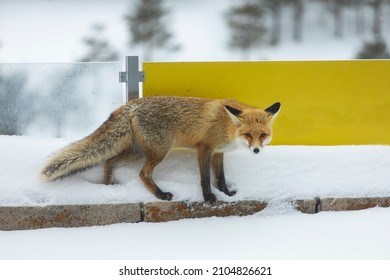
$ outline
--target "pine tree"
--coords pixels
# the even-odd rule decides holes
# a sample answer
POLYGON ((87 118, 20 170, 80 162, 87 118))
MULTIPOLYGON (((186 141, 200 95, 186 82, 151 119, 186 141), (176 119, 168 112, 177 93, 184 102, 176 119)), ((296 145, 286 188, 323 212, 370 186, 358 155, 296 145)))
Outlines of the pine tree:
POLYGON ((119 57, 117 52, 113 50, 108 41, 104 39, 104 29, 105 29, 104 25, 98 23, 92 26, 92 34, 87 36, 83 38, 84 43, 88 46, 88 53, 81 58, 81 61, 86 62, 93 62, 112 61, 116 61, 119 57))
POLYGON ((373 11, 373 22, 372 31, 375 37, 377 38, 381 38, 382 36, 382 30, 381 26, 382 16, 383 4, 383 0, 374 0, 369 3, 371 4, 373 11))
POLYGON ((289 0, 259 0, 260 4, 263 4, 266 9, 270 11, 272 23, 270 33, 270 44, 272 45, 276 45, 279 43, 281 35, 282 21, 282 11, 283 5, 289 4, 292 2, 289 0))
POLYGON ((356 34, 359 35, 363 34, 365 29, 365 23, 364 8, 365 0, 356 0, 354 1, 355 17, 355 26, 356 34))
POLYGON ((264 13, 259 4, 251 1, 245 1, 242 5, 231 7, 226 14, 226 18, 228 26, 230 29, 230 35, 229 46, 233 49, 241 50, 243 59, 248 59, 250 56, 250 50, 259 47, 265 42, 266 28, 264 22, 264 13))
POLYGON ((292 2, 293 13, 293 17, 292 22, 293 20, 293 40, 298 42, 302 41, 303 18, 305 7, 303 0, 297 0, 292 2))
POLYGON ((133 10, 128 13, 125 17, 129 31, 131 35, 130 46, 135 45, 140 45, 144 47, 144 60, 152 60, 154 50, 158 48, 170 48, 173 46, 170 42, 172 38, 172 34, 167 28, 165 20, 170 13, 169 9, 164 7, 162 0, 137 0, 130 3, 136 2, 133 10))

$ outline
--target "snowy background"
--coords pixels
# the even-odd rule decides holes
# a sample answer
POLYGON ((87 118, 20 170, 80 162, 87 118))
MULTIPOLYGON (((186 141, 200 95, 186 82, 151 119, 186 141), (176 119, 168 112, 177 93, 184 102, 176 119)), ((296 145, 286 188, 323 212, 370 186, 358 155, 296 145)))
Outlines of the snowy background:
MULTIPOLYGON (((142 47, 128 44, 130 39, 124 16, 135 7, 136 0, 97 1, 87 0, 76 1, 56 0, 0 0, 0 63, 73 62, 79 61, 89 51, 82 38, 92 34, 94 24, 100 24, 105 27, 100 36, 109 42, 113 49, 117 51, 121 58, 125 55, 143 55, 142 47)), ((365 3, 363 7, 351 5, 341 9, 341 23, 335 23, 331 7, 325 5, 326 1, 304 0, 304 8, 302 18, 302 40, 295 41, 292 34, 293 2, 284 1, 281 11, 281 29, 279 42, 276 46, 264 43, 251 53, 250 59, 290 60, 345 59, 353 59, 365 41, 372 40, 379 36, 389 43, 390 33, 390 7, 387 1, 383 1, 379 16, 380 34, 372 28, 375 20, 373 6, 366 1, 355 1, 365 3), (335 36, 336 29, 342 34, 335 36)), ((176 51, 157 50, 153 58, 156 61, 195 61, 236 60, 241 59, 239 51, 228 49, 229 31, 224 16, 230 7, 245 2, 237 0, 184 0, 164 0, 164 6, 170 10, 166 20, 166 25, 172 33, 173 40, 181 47, 176 51)), ((268 27, 267 36, 271 36, 272 16, 269 10, 265 15, 265 23, 268 27)))

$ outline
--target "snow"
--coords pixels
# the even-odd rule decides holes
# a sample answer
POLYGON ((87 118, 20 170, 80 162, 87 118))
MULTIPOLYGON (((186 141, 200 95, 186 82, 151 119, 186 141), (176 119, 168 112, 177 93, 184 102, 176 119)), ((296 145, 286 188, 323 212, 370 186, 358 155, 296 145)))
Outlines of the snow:
POLYGON ((283 214, 266 210, 249 217, 208 218, 153 224, 148 223, 130 224, 121 224, 98 227, 66 229, 59 228, 29 231, 7 232, 0 232, 0 259, 134 259, 148 260, 153 259, 195 259, 202 260, 225 259, 298 259, 302 260, 311 259, 323 260, 336 259, 390 259, 390 249, 389 235, 390 229, 390 209, 381 208, 350 212, 324 212, 313 215, 297 213, 287 209, 283 214))
MULTIPOLYGON (((279 201, 319 197, 357 197, 390 196, 390 174, 387 169, 390 164, 390 146, 367 146, 268 146, 259 155, 255 155, 245 148, 230 152, 225 154, 225 171, 228 183, 238 192, 235 196, 229 197, 214 189, 218 199, 227 201, 251 199, 270 201, 279 201)), ((73 141, 68 139, 41 138, 14 136, 0 136, 1 171, 0 178, 0 205, 21 205, 84 204, 159 201, 144 188, 138 175, 143 163, 143 159, 120 168, 113 174, 117 184, 110 186, 101 184, 103 176, 102 165, 98 166, 76 175, 56 182, 44 183, 40 181, 38 174, 46 159, 54 152, 73 141)), ((154 176, 156 183, 165 191, 173 192, 174 200, 200 201, 202 197, 196 154, 193 150, 179 149, 172 151, 164 162, 157 167, 154 176)))
MULTIPOLYGON (((250 217, 207 218, 161 223, 119 224, 99 227, 64 229, 58 228, 27 231, 0 232, 0 259, 388 259, 390 255, 390 208, 379 208, 350 212, 323 212, 313 215, 298 213, 284 200, 317 197, 345 197, 390 196, 390 176, 388 169, 390 162, 390 146, 269 146, 257 157, 245 149, 227 153, 225 158, 227 178, 237 192, 236 196, 229 198, 215 189, 213 190, 221 200, 262 199, 269 202, 268 208, 250 217)), ((142 185, 138 176, 142 160, 131 165, 121 167, 115 174, 120 185, 108 186, 100 184, 102 177, 102 165, 58 182, 41 183, 37 173, 48 156, 75 139, 50 139, 21 136, 0 136, 0 153, 2 157, 0 163, 0 206, 96 203, 119 203, 141 201, 157 201, 142 185)), ((195 152, 187 150, 174 150, 156 170, 155 180, 164 190, 173 192, 175 200, 202 200, 195 152)))

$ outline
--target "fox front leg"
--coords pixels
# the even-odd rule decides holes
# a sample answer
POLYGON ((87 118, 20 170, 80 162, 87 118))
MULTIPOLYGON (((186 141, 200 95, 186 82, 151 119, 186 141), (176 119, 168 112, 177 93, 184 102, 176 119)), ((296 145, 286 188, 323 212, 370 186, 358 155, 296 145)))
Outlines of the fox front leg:
POLYGON ((210 169, 212 157, 212 152, 211 150, 204 147, 199 147, 198 150, 198 160, 201 179, 201 184, 203 195, 205 201, 208 202, 212 203, 216 201, 216 196, 211 192, 210 179, 210 169))
POLYGON ((236 194, 236 191, 229 191, 229 190, 226 183, 224 172, 223 157, 224 153, 217 153, 213 155, 212 162, 212 168, 214 172, 216 180, 217 188, 224 193, 229 196, 232 196, 236 194))

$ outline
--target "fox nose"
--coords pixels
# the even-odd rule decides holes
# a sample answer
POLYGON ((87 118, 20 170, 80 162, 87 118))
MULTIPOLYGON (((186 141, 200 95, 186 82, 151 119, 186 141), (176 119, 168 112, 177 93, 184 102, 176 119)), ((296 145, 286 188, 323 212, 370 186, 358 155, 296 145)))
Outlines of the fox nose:
POLYGON ((260 149, 256 147, 256 148, 253 149, 253 152, 256 154, 260 152, 260 149))

